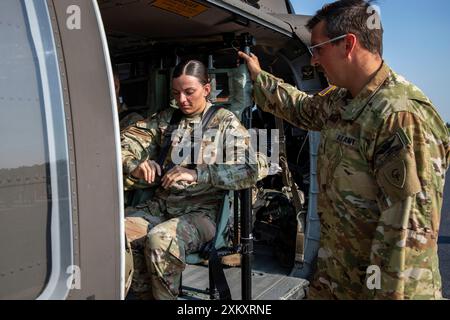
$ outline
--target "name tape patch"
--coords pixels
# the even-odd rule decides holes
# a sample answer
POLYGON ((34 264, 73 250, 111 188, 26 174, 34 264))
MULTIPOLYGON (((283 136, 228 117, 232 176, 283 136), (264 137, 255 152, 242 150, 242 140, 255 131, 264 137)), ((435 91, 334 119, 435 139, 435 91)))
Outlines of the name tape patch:
POLYGON ((357 145, 357 141, 355 138, 343 135, 344 134, 337 134, 336 139, 339 142, 345 145, 353 147, 357 145))

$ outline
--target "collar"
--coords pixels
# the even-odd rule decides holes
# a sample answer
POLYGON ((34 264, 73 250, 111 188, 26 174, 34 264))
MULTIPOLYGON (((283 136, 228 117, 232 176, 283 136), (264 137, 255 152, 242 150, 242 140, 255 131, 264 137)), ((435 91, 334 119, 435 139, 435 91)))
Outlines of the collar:
POLYGON ((188 118, 189 123, 193 123, 194 124, 199 123, 201 122, 203 117, 206 113, 208 109, 212 106, 212 103, 208 101, 207 101, 206 105, 202 113, 193 115, 186 115, 187 120, 188 118))
POLYGON ((342 120, 348 120, 352 121, 356 119, 362 112, 382 86, 385 82, 391 72, 391 70, 387 64, 383 61, 382 65, 375 75, 363 89, 345 108, 345 110, 342 115, 342 120))

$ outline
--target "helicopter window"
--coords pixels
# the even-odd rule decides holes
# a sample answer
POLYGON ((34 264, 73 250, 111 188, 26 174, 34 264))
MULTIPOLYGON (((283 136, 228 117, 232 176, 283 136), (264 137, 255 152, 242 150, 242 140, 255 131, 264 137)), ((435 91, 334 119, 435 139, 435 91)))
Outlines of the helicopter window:
POLYGON ((0 76, 0 129, 3 138, 0 142, 2 153, 0 160, 0 238, 2 257, 0 261, 0 299, 31 299, 39 297, 51 287, 55 288, 64 284, 63 291, 67 291, 65 270, 72 260, 70 228, 71 224, 66 132, 59 73, 49 17, 43 3, 25 3, 21 1, 8 0, 0 2, 0 36, 2 40, 0 47, 0 68, 2 72, 0 76))
POLYGON ((216 94, 217 94, 216 98, 216 102, 221 103, 225 103, 230 102, 230 96, 229 81, 228 74, 226 73, 219 73, 215 74, 215 82, 216 80, 215 86, 216 94))

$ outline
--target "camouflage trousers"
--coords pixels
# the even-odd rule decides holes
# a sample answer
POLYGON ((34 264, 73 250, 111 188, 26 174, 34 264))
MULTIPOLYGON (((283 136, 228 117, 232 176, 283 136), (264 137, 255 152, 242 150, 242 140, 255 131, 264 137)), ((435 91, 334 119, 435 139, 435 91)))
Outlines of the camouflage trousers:
MULTIPOLYGON (((434 275, 431 270, 426 273, 422 268, 409 278, 402 275, 395 279, 384 280, 380 285, 385 288, 390 288, 390 290, 372 290, 367 287, 367 267, 352 268, 339 262, 339 260, 332 257, 320 257, 320 250, 317 262, 317 269, 309 288, 307 298, 311 300, 364 300, 383 299, 381 300, 402 299, 427 300, 442 299, 441 282, 440 274, 434 275), (417 279, 422 274, 423 279, 417 279)), ((397 254, 404 257, 411 253, 397 254)), ((383 281, 383 277, 387 277, 387 275, 382 275, 380 281, 383 281)), ((440 264, 436 258, 435 265, 440 264)))
POLYGON ((145 208, 131 208, 127 209, 126 225, 132 223, 146 227, 146 235, 142 237, 136 237, 130 239, 132 248, 135 271, 131 287, 132 291, 138 294, 150 291, 154 299, 161 300, 167 300, 176 299, 179 293, 181 275, 186 265, 186 256, 191 253, 198 252, 204 244, 213 239, 216 229, 214 221, 208 216, 208 212, 194 212, 173 218, 168 217, 155 202, 148 202, 145 208))

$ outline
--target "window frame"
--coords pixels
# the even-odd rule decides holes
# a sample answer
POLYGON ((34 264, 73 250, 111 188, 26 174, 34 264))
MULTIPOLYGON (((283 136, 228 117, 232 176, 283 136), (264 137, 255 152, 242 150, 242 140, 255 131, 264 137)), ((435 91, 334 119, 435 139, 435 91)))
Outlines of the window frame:
POLYGON ((68 296, 72 282, 73 252, 72 207, 67 129, 65 122, 65 116, 63 92, 61 81, 59 63, 57 53, 57 48, 53 34, 50 15, 45 1, 33 1, 23 0, 23 5, 28 24, 28 30, 30 34, 40 72, 39 74, 45 113, 47 145, 48 149, 51 189, 51 221, 50 234, 51 249, 50 274, 44 289, 37 298, 38 300, 49 299, 64 299, 68 296), (58 178, 62 176, 68 177, 66 181, 60 182, 58 178), (63 164, 57 159, 64 159, 63 164))

